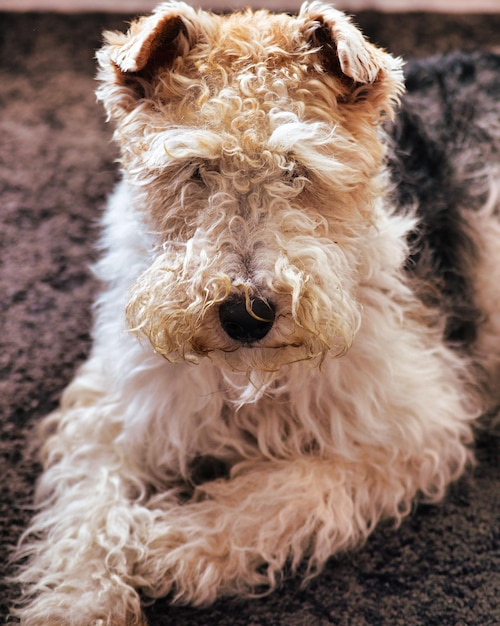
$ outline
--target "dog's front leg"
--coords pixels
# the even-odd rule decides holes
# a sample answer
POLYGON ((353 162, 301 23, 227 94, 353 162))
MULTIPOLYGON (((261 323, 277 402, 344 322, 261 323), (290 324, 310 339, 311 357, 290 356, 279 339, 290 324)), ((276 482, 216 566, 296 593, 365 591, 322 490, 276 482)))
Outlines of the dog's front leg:
MULTIPOLYGON (((142 617, 140 598, 130 579, 134 564, 143 557, 145 531, 154 521, 154 513, 137 504, 137 484, 127 468, 127 461, 103 440, 92 442, 83 431, 78 442, 78 428, 75 428, 75 436, 67 439, 63 430, 52 438, 53 459, 44 473, 38 488, 40 510, 20 543, 17 556, 25 561, 16 579, 24 590, 23 604, 16 611, 23 626, 139 626, 145 623, 142 617)), ((92 410, 87 408, 78 408, 73 411, 77 413, 92 410)), ((85 427, 82 419, 78 425, 82 432, 85 427)))
MULTIPOLYGON (((190 502, 174 507, 158 499, 157 506, 163 509, 155 525, 149 528, 150 534, 147 549, 136 568, 137 582, 148 596, 159 597, 172 592, 174 601, 204 604, 214 601, 218 595, 259 593, 272 589, 280 581, 285 565, 294 571, 305 557, 309 573, 317 571, 332 553, 348 548, 366 537, 381 514, 383 505, 375 500, 377 478, 341 463, 306 457, 288 461, 247 463, 236 468, 229 480, 219 480, 203 485, 190 502)), ((396 507, 395 501, 388 506, 396 507)))
POLYGON ((139 595, 130 583, 129 574, 135 562, 142 558, 144 550, 143 537, 154 516, 143 507, 132 504, 127 497, 124 481, 115 468, 96 459, 94 466, 83 462, 71 467, 72 477, 62 478, 67 468, 58 464, 46 472, 43 480, 54 480, 55 490, 49 501, 35 518, 20 547, 18 556, 27 559, 17 578, 24 591, 24 602, 17 612, 23 626, 135 626, 146 624, 142 617, 139 595))

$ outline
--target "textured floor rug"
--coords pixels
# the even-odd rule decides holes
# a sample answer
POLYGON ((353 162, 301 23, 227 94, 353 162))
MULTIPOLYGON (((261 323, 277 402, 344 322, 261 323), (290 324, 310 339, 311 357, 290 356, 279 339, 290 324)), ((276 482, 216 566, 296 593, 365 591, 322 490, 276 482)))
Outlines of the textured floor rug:
MULTIPOLYGON (((103 28, 121 28, 128 16, 88 14, 82 15, 18 14, 0 13, 0 526, 2 581, 9 574, 8 555, 31 514, 29 509, 38 468, 32 449, 30 431, 40 418, 54 407, 60 392, 88 351, 92 300, 97 288, 88 267, 94 257, 100 211, 118 175, 109 127, 93 95, 94 55, 103 28)), ((294 626, 338 624, 344 626, 402 625, 407 626, 491 626, 500 624, 500 456, 498 440, 485 435, 478 443, 478 466, 452 488, 445 502, 435 507, 420 506, 398 530, 381 526, 361 550, 331 560, 324 572, 304 589, 297 580, 287 581, 277 593, 259 600, 225 600, 208 609, 172 608, 160 601, 148 610, 151 625, 294 626)), ((384 15, 370 12, 357 15, 356 20, 372 40, 407 58, 456 49, 495 46, 500 32, 500 16, 452 16, 429 14, 384 15)), ((5 617, 17 590, 1 582, 0 595, 0 618, 5 617)))

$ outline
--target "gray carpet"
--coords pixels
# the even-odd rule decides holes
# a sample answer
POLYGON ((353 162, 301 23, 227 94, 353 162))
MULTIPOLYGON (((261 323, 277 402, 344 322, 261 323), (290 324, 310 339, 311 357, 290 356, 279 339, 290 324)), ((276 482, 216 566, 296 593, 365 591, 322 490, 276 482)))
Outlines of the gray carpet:
MULTIPOLYGON (((93 51, 98 47, 102 28, 120 28, 127 16, 90 14, 73 16, 0 13, 0 491, 0 524, 2 581, 8 573, 7 554, 27 523, 35 478, 39 469, 30 447, 30 428, 55 405, 60 392, 88 351, 91 301, 96 287, 87 266, 95 257, 96 224, 102 206, 117 177, 111 133, 95 100, 93 51)), ((280 590, 267 598, 251 601, 225 600, 208 609, 172 608, 162 601, 147 610, 151 625, 296 626, 335 624, 345 626, 403 625, 408 626, 491 626, 500 624, 500 457, 498 441, 484 434, 478 442, 478 466, 451 489, 446 501, 435 507, 419 507, 398 530, 381 526, 361 550, 331 560, 323 573, 303 590, 297 580, 287 581, 280 590)), ((500 38, 500 16, 386 15, 369 12, 355 18, 372 40, 405 57, 421 56, 440 51, 496 46, 500 38)), ((5 616, 17 590, 3 582, 0 589, 0 618, 5 616)))

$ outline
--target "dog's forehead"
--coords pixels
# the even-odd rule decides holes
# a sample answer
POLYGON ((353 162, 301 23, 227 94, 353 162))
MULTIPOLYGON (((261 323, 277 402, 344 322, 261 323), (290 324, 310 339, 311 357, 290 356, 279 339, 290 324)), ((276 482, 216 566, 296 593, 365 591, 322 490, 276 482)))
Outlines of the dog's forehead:
POLYGON ((161 84, 162 91, 160 98, 165 106, 160 108, 166 115, 166 119, 189 129, 203 127, 226 136, 233 135, 240 145, 265 143, 276 127, 285 121, 282 115, 332 124, 332 111, 327 102, 331 94, 330 87, 321 83, 332 81, 326 74, 322 77, 317 71, 311 71, 311 49, 300 35, 297 19, 283 14, 272 15, 262 10, 254 13, 213 16, 215 27, 206 30, 207 35, 197 42, 188 53, 177 59, 172 68, 165 69, 161 84))
POLYGON ((223 64, 236 66, 250 62, 264 62, 269 61, 289 63, 294 54, 305 48, 305 41, 300 35, 299 25, 296 18, 285 14, 273 14, 263 11, 231 14, 224 16, 216 16, 218 27, 213 31, 215 35, 209 42, 212 48, 212 57, 218 60, 223 64))
MULTIPOLYGON (((160 114, 159 129, 173 125, 176 143, 181 129, 186 143, 191 143, 204 153, 207 141, 212 147, 217 145, 226 154, 248 150, 255 155, 256 151, 270 148, 269 140, 277 128, 300 118, 332 124, 332 112, 325 102, 322 108, 318 75, 310 72, 308 65, 309 50, 304 42, 300 43, 297 25, 291 16, 258 12, 241 15, 214 16, 216 28, 206 30, 210 34, 193 46, 189 53, 177 59, 172 68, 165 69, 160 85, 159 97, 161 104, 157 110, 160 114), (307 104, 313 101, 315 105, 306 112, 307 104)), ((283 152, 276 144, 273 151, 283 152)))
MULTIPOLYGON (((205 30, 203 35, 185 56, 179 57, 170 72, 173 80, 177 78, 181 81, 192 80, 192 84, 184 83, 186 92, 203 91, 203 103, 209 97, 230 97, 236 95, 248 101, 252 100, 256 105, 276 99, 277 92, 284 96, 305 81, 310 70, 310 48, 300 35, 296 19, 282 14, 273 15, 263 11, 254 13, 232 14, 225 16, 211 16, 215 27, 205 30)), ((190 98, 190 105, 196 105, 197 101, 190 98)), ((182 94, 182 89, 175 92, 182 94)))

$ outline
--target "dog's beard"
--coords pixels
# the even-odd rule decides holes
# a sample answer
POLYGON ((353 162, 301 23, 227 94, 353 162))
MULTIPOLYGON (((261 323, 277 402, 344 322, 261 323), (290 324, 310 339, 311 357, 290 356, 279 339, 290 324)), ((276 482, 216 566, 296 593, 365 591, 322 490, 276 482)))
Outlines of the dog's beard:
POLYGON ((285 368, 301 362, 311 367, 318 367, 326 356, 338 357, 346 353, 351 345, 360 323, 360 307, 350 293, 354 290, 345 255, 334 245, 327 247, 300 241, 301 259, 293 259, 279 253, 270 266, 272 271, 261 270, 256 281, 236 280, 223 271, 219 254, 210 255, 187 245, 170 246, 159 256, 134 285, 127 309, 127 319, 130 330, 147 338, 156 352, 172 362, 183 361, 198 363, 201 357, 207 357, 220 369, 229 387, 240 400, 254 401, 277 386, 285 368), (233 341, 221 328, 218 312, 219 305, 233 294, 247 291, 258 292, 273 302, 276 309, 276 318, 271 330, 262 340, 249 344, 233 341))

